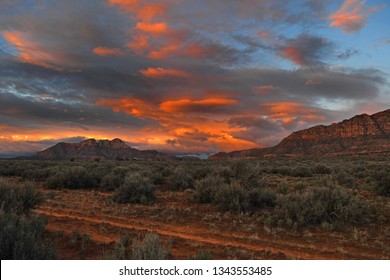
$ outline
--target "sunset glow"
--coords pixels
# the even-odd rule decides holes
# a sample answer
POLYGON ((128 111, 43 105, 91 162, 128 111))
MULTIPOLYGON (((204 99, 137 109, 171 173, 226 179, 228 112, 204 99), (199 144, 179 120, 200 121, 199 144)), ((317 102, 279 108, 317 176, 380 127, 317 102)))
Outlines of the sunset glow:
POLYGON ((275 145, 291 132, 320 124, 327 124, 362 113, 371 113, 389 108, 390 100, 388 55, 390 48, 390 34, 386 31, 390 21, 388 15, 390 7, 386 1, 335 0, 241 1, 175 1, 123 0, 75 1, 3 1, 0 6, 0 156, 31 154, 61 141, 77 142, 87 138, 106 139, 121 138, 133 147, 141 149, 154 149, 175 154, 188 153, 211 153, 275 145))

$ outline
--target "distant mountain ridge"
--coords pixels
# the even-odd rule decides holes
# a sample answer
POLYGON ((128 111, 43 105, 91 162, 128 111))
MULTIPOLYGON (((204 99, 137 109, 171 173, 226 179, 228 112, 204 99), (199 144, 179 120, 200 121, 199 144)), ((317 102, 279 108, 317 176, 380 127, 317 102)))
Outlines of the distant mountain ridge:
POLYGON ((124 158, 133 159, 133 158, 146 159, 169 158, 169 155, 152 150, 147 150, 143 151, 129 147, 123 140, 116 138, 112 140, 100 140, 90 139, 82 141, 78 143, 69 143, 61 142, 49 148, 39 152, 36 154, 35 158, 42 159, 68 159, 75 158, 86 159, 99 158, 114 159, 119 158, 126 159, 124 158))
POLYGON ((390 152, 390 109, 370 115, 364 114, 355 116, 347 120, 327 126, 319 125, 306 129, 294 132, 282 140, 278 145, 268 148, 244 150, 227 153, 219 153, 211 157, 212 159, 243 157, 256 157, 280 155, 303 156, 315 156, 345 154, 355 154, 385 152, 390 152))

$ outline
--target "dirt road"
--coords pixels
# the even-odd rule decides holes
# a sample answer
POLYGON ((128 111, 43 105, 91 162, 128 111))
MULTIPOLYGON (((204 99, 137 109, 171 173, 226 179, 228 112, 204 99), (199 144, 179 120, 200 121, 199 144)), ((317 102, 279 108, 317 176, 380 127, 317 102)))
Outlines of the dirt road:
MULTIPOLYGON (((117 241, 124 235, 129 235, 135 238, 141 234, 148 232, 155 232, 159 234, 164 242, 171 247, 171 259, 185 259, 193 255, 200 250, 211 251, 215 259, 377 259, 379 254, 377 249, 358 242, 350 242, 350 232, 332 232, 315 229, 303 231, 293 231, 267 228, 256 222, 255 216, 221 213, 211 205, 199 205, 191 202, 190 195, 186 193, 158 192, 158 202, 153 205, 120 205, 113 202, 110 193, 106 193, 94 191, 66 190, 55 191, 43 190, 51 198, 34 212, 48 217, 47 229, 51 232, 62 232, 69 237, 75 230, 81 234, 86 234, 97 244, 109 244, 117 241)), ((99 258, 97 251, 94 257, 99 258)), ((368 229, 360 229, 364 232, 368 229)))

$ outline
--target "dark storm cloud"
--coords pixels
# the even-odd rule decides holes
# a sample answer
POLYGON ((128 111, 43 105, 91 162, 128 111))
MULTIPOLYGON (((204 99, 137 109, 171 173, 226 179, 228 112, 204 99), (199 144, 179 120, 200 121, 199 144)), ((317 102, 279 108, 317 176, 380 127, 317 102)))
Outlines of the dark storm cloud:
POLYGON ((77 127, 83 130, 89 130, 88 126, 98 126, 121 125, 136 127, 142 127, 146 125, 152 125, 150 121, 140 120, 131 116, 120 113, 114 112, 108 109, 94 106, 94 105, 82 103, 66 103, 50 99, 40 99, 30 96, 17 96, 12 93, 2 91, 0 98, 0 115, 3 119, 8 118, 8 124, 19 127, 35 127, 37 123, 49 125, 59 125, 71 127, 77 127))
POLYGON ((60 1, 45 1, 44 5, 33 6, 28 4, 17 4, 9 5, 13 13, 1 13, 0 24, 2 31, 17 31, 29 33, 34 40, 39 42, 47 48, 69 56, 80 54, 84 55, 95 47, 102 45, 106 47, 121 47, 126 44, 126 40, 125 36, 128 30, 128 26, 131 22, 129 18, 124 15, 120 15, 114 10, 109 8, 106 1, 98 1, 78 0, 60 1))
POLYGON ((0 66, 0 75, 4 78, 0 80, 0 91, 11 87, 20 94, 41 95, 68 102, 76 102, 80 101, 93 103, 96 99, 109 96, 112 97, 125 95, 134 92, 138 92, 146 95, 154 85, 145 79, 137 72, 133 73, 124 72, 108 67, 87 67, 83 68, 78 71, 58 71, 40 66, 24 63, 3 60, 3 62, 0 66))
POLYGON ((49 139, 34 141, 19 141, 17 142, 4 140, 0 141, 0 153, 0 158, 12 158, 20 156, 31 156, 35 155, 37 151, 40 151, 50 147, 60 142, 72 143, 76 143, 87 139, 82 136, 76 136, 74 137, 54 139, 49 139), (2 151, 8 151, 8 153, 1 152, 2 151))
POLYGON ((86 126, 80 123, 78 123, 70 121, 66 121, 61 123, 63 124, 63 125, 71 127, 76 127, 81 129, 85 131, 89 131, 90 129, 86 126))
POLYGON ((49 139, 37 141, 26 141, 26 143, 35 144, 37 144, 49 147, 54 145, 59 142, 73 143, 77 143, 88 139, 83 136, 76 136, 74 137, 63 138, 55 139, 49 139))
MULTIPOLYGON (((322 20, 316 16, 325 13, 326 7, 322 4, 320 0, 305 0, 301 1, 291 0, 286 0, 282 2, 270 0, 244 0, 240 1, 230 0, 215 0, 213 1, 202 0, 198 1, 185 1, 189 9, 183 9, 173 12, 172 15, 181 16, 189 16, 184 13, 189 11, 195 15, 187 20, 193 20, 192 26, 199 25, 206 28, 214 28, 222 30, 226 30, 229 26, 228 21, 236 25, 244 19, 250 18, 257 22, 267 22, 271 24, 303 24, 308 22, 309 20, 313 23, 322 20), (206 16, 208 11, 218 11, 216 15, 212 17, 206 16)), ((332 0, 326 2, 336 2, 332 0)))
POLYGON ((74 83, 75 81, 73 74, 59 73, 56 71, 35 65, 24 63, 5 61, 3 59, 3 63, 0 66, 0 74, 2 78, 0 81, 0 92, 12 92, 21 96, 29 96, 54 99, 69 102, 74 102, 85 101, 86 95, 86 90, 82 87, 76 87, 74 83))
POLYGON ((233 133, 233 136, 239 139, 242 139, 252 141, 261 145, 270 145, 274 144, 277 136, 271 137, 270 136, 281 133, 282 129, 278 123, 269 119, 263 117, 251 116, 242 116, 238 117, 233 117, 229 119, 229 123, 233 126, 239 127, 246 128, 245 131, 240 131, 233 133))
MULTIPOLYGON (((253 92, 253 87, 258 86, 273 86, 277 91, 260 96, 251 94, 264 101, 286 100, 294 100, 302 102, 314 102, 317 98, 340 99, 363 100, 376 97, 379 93, 381 87, 386 83, 385 74, 375 69, 365 69, 357 71, 352 69, 340 69, 322 68, 291 70, 292 71, 274 68, 262 68, 256 69, 237 70, 232 72, 223 72, 225 78, 221 78, 220 82, 226 90, 238 92, 253 92)), ((253 102, 253 99, 249 101, 253 102)))
POLYGON ((307 34, 301 34, 296 38, 287 40, 284 45, 280 47, 280 54, 294 63, 301 66, 312 66, 323 65, 325 60, 332 55, 333 48, 331 43, 326 39, 322 37, 314 36, 307 34))
POLYGON ((234 35, 233 37, 236 41, 245 46, 244 51, 248 53, 249 54, 253 53, 257 51, 261 51, 272 52, 273 48, 272 47, 268 45, 263 43, 259 38, 255 38, 248 36, 238 35, 234 35))
MULTIPOLYGON (((140 133, 127 140, 147 148, 150 142, 174 146, 184 150, 217 150, 226 142, 225 149, 274 144, 292 130, 333 120, 337 114, 326 111, 326 102, 343 102, 362 103, 376 99, 386 81, 383 73, 374 69, 331 68, 331 62, 347 59, 357 54, 357 50, 345 49, 327 38, 313 35, 318 25, 328 25, 326 18, 329 1, 311 0, 295 0, 279 1, 264 0, 136 1, 141 6, 136 9, 120 6, 119 2, 78 0, 62 1, 17 1, 2 0, 0 10, 0 125, 37 130, 36 135, 59 126, 82 135, 95 132, 93 127, 100 127, 102 133, 120 127, 115 133, 128 129, 140 133), (298 66, 298 70, 291 70, 291 66, 280 68, 287 60, 298 66), (161 4, 161 11, 153 11, 154 4, 161 4)), ((34 142, 30 145, 48 145, 53 142, 34 142)), ((9 135, 16 134, 17 130, 10 130, 9 135)))
POLYGON ((234 117, 230 118, 229 122, 230 124, 239 126, 244 127, 256 127, 266 132, 267 133, 278 131, 280 131, 280 127, 276 124, 268 119, 260 117, 252 116, 243 116, 241 117, 234 117))

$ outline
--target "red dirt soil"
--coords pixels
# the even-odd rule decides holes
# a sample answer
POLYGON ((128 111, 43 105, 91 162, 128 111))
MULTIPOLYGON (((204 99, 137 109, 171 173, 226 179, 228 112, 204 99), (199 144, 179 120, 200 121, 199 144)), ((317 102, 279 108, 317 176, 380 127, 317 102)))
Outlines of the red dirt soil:
POLYGON ((133 238, 137 238, 148 232, 156 232, 170 250, 170 259, 187 259, 195 255, 199 251, 211 251, 215 259, 389 259, 389 251, 390 237, 384 234, 388 228, 379 230, 368 227, 362 227, 351 230, 327 231, 319 229, 296 230, 278 229, 269 228, 256 221, 256 215, 223 213, 211 205, 201 205, 191 202, 191 192, 172 192, 164 190, 157 190, 157 203, 153 205, 145 205, 117 204, 113 202, 112 194, 96 191, 74 190, 52 190, 42 189, 50 199, 34 212, 48 217, 47 234, 56 240, 59 248, 60 258, 65 259, 100 259, 109 258, 107 254, 114 243, 119 241, 122 236, 127 235, 133 238), (90 240, 85 248, 73 244, 69 241, 76 232, 81 235, 88 235, 90 240))

